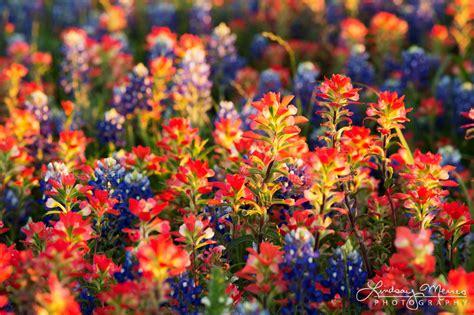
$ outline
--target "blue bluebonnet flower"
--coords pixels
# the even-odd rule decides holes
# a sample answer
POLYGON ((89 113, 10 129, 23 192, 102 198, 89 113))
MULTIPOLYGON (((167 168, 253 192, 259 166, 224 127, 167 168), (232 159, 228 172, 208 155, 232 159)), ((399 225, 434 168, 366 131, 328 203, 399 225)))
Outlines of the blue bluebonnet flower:
POLYGON ((345 13, 344 3, 337 1, 329 1, 326 6, 326 19, 329 23, 334 24, 338 24, 341 20, 345 18, 346 14, 345 13))
POLYGON ((132 172, 128 172, 124 177, 123 181, 118 185, 117 194, 118 197, 122 197, 122 199, 128 198, 141 199, 146 199, 152 197, 151 189, 150 184, 149 178, 147 176, 137 172, 136 170, 132 172))
POLYGON ((133 280, 140 277, 140 273, 136 270, 138 265, 138 261, 137 261, 132 253, 126 250, 125 254, 125 258, 120 270, 114 273, 114 277, 119 283, 123 283, 129 280, 133 280))
POLYGON ((285 236, 284 259, 280 266, 288 286, 287 305, 283 306, 281 310, 282 314, 315 314, 318 312, 314 308, 314 303, 318 303, 322 302, 328 298, 324 293, 317 289, 317 285, 323 281, 322 275, 318 273, 318 265, 319 253, 314 250, 314 237, 306 228, 301 227, 285 236))
MULTIPOLYGON (((464 238, 462 242, 460 242, 460 246, 459 250, 460 250, 465 261, 469 261, 473 257, 474 245, 474 233, 468 233, 464 238)), ((448 253, 443 257, 449 257, 448 253)), ((447 248, 445 247, 440 247, 443 248, 447 248)))
POLYGON ((460 82, 457 78, 455 79, 447 75, 443 75, 437 84, 436 89, 436 98, 440 100, 445 108, 452 108, 453 104, 452 102, 453 98, 453 94, 454 86, 460 84, 460 82))
POLYGON ((258 59, 262 58, 265 51, 269 44, 269 43, 268 39, 264 37, 260 34, 256 34, 253 38, 250 47, 251 56, 256 59, 258 59))
POLYGON ((334 295, 338 294, 343 298, 355 300, 355 297, 358 290, 365 285, 367 278, 367 273, 364 269, 362 259, 357 250, 349 250, 346 254, 341 248, 337 248, 332 256, 328 261, 328 266, 326 270, 327 279, 323 281, 323 285, 331 290, 331 294, 334 295))
MULTIPOLYGON (((282 176, 277 179, 277 182, 281 183, 281 188, 276 192, 275 196, 284 200, 288 199, 292 199, 297 200, 304 198, 304 191, 310 188, 311 184, 306 172, 306 167, 302 161, 303 160, 298 160, 293 163, 287 163, 286 165, 288 169, 288 176, 282 176)), ((284 205, 280 210, 280 220, 279 224, 283 224, 286 223, 286 213, 292 215, 291 207, 284 205)), ((304 207, 311 205, 307 202, 304 207)), ((270 209, 269 212, 273 214, 273 209, 270 209)))
MULTIPOLYGON (((48 163, 46 171, 43 176, 40 180, 39 185, 41 196, 40 203, 45 204, 49 197, 45 192, 51 191, 53 187, 49 182, 50 178, 57 182, 61 184, 62 180, 61 177, 70 173, 70 171, 66 165, 62 162, 58 161, 59 162, 52 162, 48 163)), ((49 215, 42 220, 47 224, 53 217, 49 215)))
POLYGON ((207 0, 199 0, 195 1, 189 13, 189 32, 196 35, 209 35, 212 30, 212 22, 211 11, 212 5, 211 1, 207 0))
POLYGON ((397 13, 398 8, 394 0, 373 0, 369 1, 360 1, 359 4, 358 12, 360 12, 361 18, 362 16, 366 22, 374 15, 379 12, 384 11, 392 13, 397 13))
POLYGON ((129 75, 129 83, 119 88, 114 91, 114 101, 113 106, 117 111, 119 113, 124 116, 135 113, 139 110, 151 110, 150 102, 152 95, 152 83, 148 75, 148 69, 142 64, 138 64, 129 75))
POLYGON ((19 202, 19 199, 16 192, 12 189, 11 188, 7 188, 3 191, 3 195, 1 199, 1 203, 7 212, 17 210, 19 202))
POLYGON ((61 64, 60 80, 60 84, 67 95, 76 97, 76 103, 84 100, 87 96, 90 78, 89 79, 90 69, 89 65, 90 59, 90 55, 86 48, 87 36, 85 31, 81 29, 69 29, 63 32, 63 45, 61 49, 64 56, 64 58, 61 64))
POLYGON ((109 157, 98 161, 95 169, 94 170, 94 180, 90 180, 89 184, 101 190, 106 190, 112 192, 121 184, 124 179, 126 172, 125 168, 113 157, 109 157))
POLYGON ((392 77, 394 75, 392 74, 397 74, 401 72, 402 70, 402 66, 399 61, 390 56, 386 56, 383 61, 383 75, 384 79, 388 79, 392 77))
MULTIPOLYGON (((463 83, 459 82, 454 85, 453 92, 454 121, 457 122, 457 125, 460 126, 469 122, 469 120, 460 114, 464 112, 469 112, 470 108, 474 108, 474 84, 467 82, 463 83)), ((459 127, 458 130, 463 132, 463 129, 459 127)))
POLYGON ((218 207, 213 207, 205 206, 204 211, 205 216, 210 220, 210 223, 214 230, 221 235, 225 236, 225 241, 231 241, 231 238, 229 234, 229 225, 232 221, 232 216, 231 218, 232 211, 231 207, 226 206, 218 207))
POLYGON ((270 315, 270 314, 269 310, 263 308, 257 300, 252 300, 254 301, 242 301, 236 305, 235 309, 233 310, 232 315, 244 315, 242 314, 249 315, 270 315))
POLYGON ((409 0, 405 5, 401 6, 402 10, 401 17, 408 22, 409 26, 409 38, 410 42, 415 44, 419 44, 424 35, 430 31, 434 24, 434 16, 435 14, 432 1, 420 0, 409 0))
POLYGON ((296 96, 300 98, 304 112, 307 112, 308 110, 312 110, 313 104, 311 104, 312 97, 315 90, 317 84, 316 81, 320 74, 319 70, 316 67, 312 62, 303 62, 298 65, 297 72, 294 79, 294 92, 296 96))
POLYGON ((464 168, 461 162, 462 156, 460 151, 451 145, 446 145, 440 148, 439 147, 438 153, 441 154, 442 158, 441 165, 450 165, 455 166, 458 171, 462 170, 464 168))
POLYGON ((69 27, 82 25, 89 22, 91 10, 92 1, 88 0, 56 0, 52 2, 51 7, 52 17, 53 15, 52 21, 56 27, 69 27))
POLYGON ((220 119, 227 119, 231 120, 240 119, 240 115, 239 114, 235 108, 234 103, 229 101, 221 101, 219 104, 219 110, 217 114, 217 118, 220 119))
POLYGON ((243 59, 238 54, 235 46, 236 36, 232 33, 230 28, 225 24, 221 22, 214 30, 210 38, 208 51, 209 61, 211 65, 211 75, 214 81, 219 83, 222 87, 227 87, 230 81, 234 79, 238 70, 244 65, 243 59))
MULTIPOLYGON (((4 210, 2 214, 2 219, 3 223, 7 224, 12 228, 19 228, 18 223, 14 222, 20 217, 25 217, 25 211, 24 207, 19 209, 20 200, 17 192, 13 189, 8 187, 1 192, 0 197, 0 204, 4 210)), ((26 221, 21 223, 26 224, 27 218, 26 221)))
POLYGON ((194 280, 188 273, 185 273, 180 276, 176 278, 169 279, 168 281, 170 284, 171 291, 170 295, 171 301, 170 303, 172 308, 180 315, 191 314, 200 314, 199 306, 201 305, 201 299, 199 296, 202 291, 202 286, 196 284, 194 280))
POLYGON ((172 93, 175 104, 174 108, 184 116, 190 118, 192 123, 196 125, 201 125, 209 120, 206 113, 212 106, 211 89, 213 83, 209 80, 210 72, 210 67, 206 60, 206 55, 204 49, 200 47, 196 47, 187 50, 174 78, 172 93))
POLYGON ((61 184, 61 179, 62 175, 66 175, 70 173, 70 171, 66 165, 62 162, 51 162, 47 164, 47 169, 43 177, 40 181, 40 190, 43 196, 43 201, 46 202, 47 197, 44 193, 52 189, 52 185, 49 182, 50 178, 57 182, 61 184))
MULTIPOLYGON (((276 71, 272 69, 267 69, 261 73, 258 86, 258 89, 254 99, 258 99, 262 98, 264 94, 274 91, 282 91, 282 83, 280 74, 276 71)), ((256 113, 256 109, 248 103, 243 108, 241 113, 243 125, 242 123, 242 129, 250 128, 251 120, 247 118, 251 115, 256 113)))
POLYGON ((33 114, 40 123, 40 132, 43 137, 47 137, 53 134, 56 130, 55 122, 51 120, 50 111, 48 105, 48 96, 39 90, 34 92, 29 96, 25 102, 25 108, 33 114))
POLYGON ((356 47, 349 57, 346 64, 347 71, 347 75, 351 78, 352 81, 369 85, 373 85, 375 78, 375 71, 373 65, 369 61, 369 55, 361 49, 356 47))
POLYGON ((101 144, 106 144, 111 143, 119 147, 123 147, 125 144, 125 128, 124 130, 125 117, 117 112, 115 109, 110 109, 112 110, 107 111, 103 120, 99 121, 98 126, 98 139, 101 144))
POLYGON ((405 84, 401 80, 393 78, 392 78, 385 80, 383 84, 381 85, 380 90, 383 91, 387 91, 396 92, 400 95, 402 95, 405 88, 405 84))
POLYGON ((36 15, 43 10, 43 1, 21 0, 2 1, 4 8, 0 7, 3 16, 3 12, 9 12, 8 16, 8 20, 15 25, 15 30, 28 38, 32 37, 31 36, 32 24, 36 15))
POLYGON ((248 11, 249 10, 251 13, 256 14, 258 12, 260 5, 260 0, 248 0, 243 2, 247 4, 248 11))
POLYGON ((437 21, 441 21, 446 22, 449 17, 446 15, 446 11, 447 7, 450 3, 448 1, 442 0, 433 0, 431 4, 430 4, 433 8, 433 9, 435 16, 435 20, 437 21))
POLYGON ((37 120, 41 122, 47 121, 49 116, 48 97, 43 92, 38 90, 34 92, 30 95, 25 102, 25 108, 32 113, 33 113, 37 120))
POLYGON ((263 96, 263 94, 267 93, 271 91, 280 91, 282 88, 282 83, 280 74, 276 71, 272 69, 267 69, 261 73, 259 81, 258 96, 263 96))
MULTIPOLYGON (((325 135, 324 134, 324 128, 312 128, 311 132, 309 135, 308 140, 308 144, 310 149, 313 150, 317 147, 321 147, 327 144, 320 138, 325 135)), ((312 126, 320 126, 321 122, 321 118, 319 115, 313 114, 310 121, 312 126)))
POLYGON ((149 178, 142 174, 135 171, 131 172, 127 172, 114 158, 107 158, 98 162, 94 172, 94 178, 89 184, 99 189, 109 191, 111 197, 116 198, 119 202, 113 207, 121 212, 118 217, 110 215, 108 224, 103 227, 105 233, 119 233, 124 228, 130 227, 135 218, 129 209, 129 198, 139 199, 137 200, 151 198, 153 195, 151 190, 149 178))
POLYGON ((147 37, 147 43, 150 53, 149 59, 152 60, 158 57, 162 56, 167 58, 174 59, 175 55, 176 35, 172 33, 170 29, 166 28, 153 28, 151 32, 147 37))
POLYGON ((407 83, 409 82, 413 83, 417 87, 425 87, 429 84, 429 80, 438 63, 437 59, 427 55, 425 51, 421 47, 413 46, 407 50, 402 53, 403 62, 402 65, 402 80, 407 83))
POLYGON ((444 124, 452 125, 453 120, 458 128, 458 132, 465 132, 459 127, 469 121, 460 113, 464 112, 468 112, 470 108, 474 107, 474 89, 472 83, 467 82, 463 83, 459 78, 455 78, 445 75, 439 81, 436 87, 436 98, 442 102, 443 108, 447 111, 447 115, 443 115, 440 119, 444 124))
POLYGON ((124 177, 122 181, 111 196, 119 200, 119 203, 115 205, 115 209, 119 210, 120 214, 117 219, 118 226, 117 228, 120 232, 123 228, 130 227, 135 218, 135 216, 129 211, 129 198, 139 199, 137 200, 151 198, 153 195, 151 191, 150 182, 147 176, 135 171, 133 172, 128 172, 124 177))
POLYGON ((157 3, 155 4, 150 4, 148 7, 148 13, 151 24, 153 26, 167 27, 174 31, 176 31, 178 24, 178 17, 175 5, 171 3, 157 3))
POLYGON ((92 295, 88 289, 84 287, 85 288, 80 288, 80 292, 79 297, 81 311, 83 315, 92 315, 94 311, 96 298, 92 295))

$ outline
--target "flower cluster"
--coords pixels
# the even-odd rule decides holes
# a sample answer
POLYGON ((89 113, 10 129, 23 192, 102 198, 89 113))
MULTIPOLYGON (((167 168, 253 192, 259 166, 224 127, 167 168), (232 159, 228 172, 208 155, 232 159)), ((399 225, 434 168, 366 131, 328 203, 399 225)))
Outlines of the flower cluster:
POLYGON ((183 1, 69 0, 0 0, 0 314, 298 314, 474 314, 474 154, 472 142, 474 135, 474 6, 467 0, 373 1, 213 0, 183 1))

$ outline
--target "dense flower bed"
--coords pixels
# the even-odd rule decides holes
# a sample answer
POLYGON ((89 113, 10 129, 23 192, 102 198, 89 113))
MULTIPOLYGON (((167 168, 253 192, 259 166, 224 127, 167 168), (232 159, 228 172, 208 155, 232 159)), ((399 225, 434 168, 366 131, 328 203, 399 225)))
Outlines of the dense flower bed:
POLYGON ((109 0, 4 0, 0 6, 0 314, 352 314, 437 313, 474 314, 474 165, 474 84, 474 2, 467 0, 348 1, 234 0, 195 1, 109 0))

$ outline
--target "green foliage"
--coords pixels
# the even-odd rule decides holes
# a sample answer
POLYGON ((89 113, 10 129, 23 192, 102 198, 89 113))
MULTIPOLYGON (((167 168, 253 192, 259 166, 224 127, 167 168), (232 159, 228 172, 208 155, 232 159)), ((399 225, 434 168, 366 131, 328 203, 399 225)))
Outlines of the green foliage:
POLYGON ((227 285, 225 278, 224 272, 219 268, 213 268, 208 286, 209 289, 208 294, 203 300, 203 304, 206 306, 205 311, 205 315, 216 315, 227 314, 229 311, 229 307, 232 303, 232 300, 225 292, 227 285))

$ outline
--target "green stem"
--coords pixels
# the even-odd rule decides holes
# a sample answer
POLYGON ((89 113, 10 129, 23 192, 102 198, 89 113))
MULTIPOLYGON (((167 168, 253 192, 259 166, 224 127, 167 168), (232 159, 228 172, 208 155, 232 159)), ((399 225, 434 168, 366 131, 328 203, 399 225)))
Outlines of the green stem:
MULTIPOLYGON (((459 187, 460 187, 462 191, 465 196, 466 202, 468 206, 470 213, 471 218, 474 218, 474 206, 470 197, 469 192, 463 179, 458 172, 454 171, 453 174, 455 176, 459 183, 459 187)), ((474 233, 474 225, 471 225, 471 232, 474 233)))
POLYGON ((415 163, 414 162, 413 154, 400 128, 396 127, 395 129, 397 133, 397 135, 400 141, 407 153, 408 161, 411 164, 415 163))

